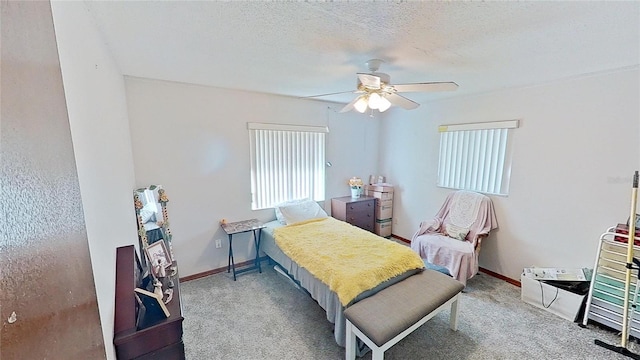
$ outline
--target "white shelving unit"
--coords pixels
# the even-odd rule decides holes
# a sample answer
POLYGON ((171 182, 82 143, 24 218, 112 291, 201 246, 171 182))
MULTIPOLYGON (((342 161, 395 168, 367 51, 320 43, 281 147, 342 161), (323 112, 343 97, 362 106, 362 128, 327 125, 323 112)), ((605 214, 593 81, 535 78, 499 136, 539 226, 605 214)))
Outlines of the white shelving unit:
MULTIPOLYGON (((596 257, 593 275, 587 300, 583 321, 583 325, 587 325, 588 319, 617 330, 622 330, 626 269, 627 243, 613 240, 617 237, 628 239, 628 235, 615 233, 615 226, 607 230, 600 238, 599 248, 596 257)), ((629 292, 629 314, 630 318, 629 325, 629 335, 640 339, 640 308, 634 309, 631 305, 636 303, 636 286, 638 278, 638 270, 632 270, 632 280, 629 292)), ((634 254, 640 255, 640 247, 634 244, 634 254)))

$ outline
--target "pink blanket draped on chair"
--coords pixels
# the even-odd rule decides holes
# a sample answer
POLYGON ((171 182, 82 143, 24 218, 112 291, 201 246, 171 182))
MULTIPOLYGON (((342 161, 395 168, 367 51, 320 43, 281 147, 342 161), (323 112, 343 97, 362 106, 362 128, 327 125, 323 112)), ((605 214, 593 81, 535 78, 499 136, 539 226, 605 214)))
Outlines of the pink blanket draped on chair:
POLYGON ((442 207, 433 219, 423 221, 420 225, 420 229, 412 236, 411 248, 415 251, 424 259, 434 264, 446 267, 454 278, 466 285, 466 280, 474 276, 478 270, 478 255, 481 238, 498 226, 492 202, 487 196, 478 193, 467 191, 457 191, 448 195, 442 207), (464 241, 447 236, 446 231, 446 224, 451 224, 457 227, 470 230, 464 241))

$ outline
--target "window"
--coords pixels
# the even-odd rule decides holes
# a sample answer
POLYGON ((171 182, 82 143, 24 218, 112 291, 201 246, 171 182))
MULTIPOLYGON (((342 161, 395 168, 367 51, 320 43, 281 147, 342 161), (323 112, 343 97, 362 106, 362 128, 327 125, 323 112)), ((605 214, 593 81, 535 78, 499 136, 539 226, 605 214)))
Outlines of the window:
POLYGON ((452 125, 443 125, 439 127, 440 135, 440 147, 438 171, 438 187, 468 190, 492 194, 508 195, 511 163, 510 148, 510 131, 518 126, 518 120, 507 121, 452 125))
POLYGON ((283 201, 305 198, 321 201, 325 200, 325 136, 328 131, 326 127, 248 123, 250 138, 252 210, 269 208, 283 201))

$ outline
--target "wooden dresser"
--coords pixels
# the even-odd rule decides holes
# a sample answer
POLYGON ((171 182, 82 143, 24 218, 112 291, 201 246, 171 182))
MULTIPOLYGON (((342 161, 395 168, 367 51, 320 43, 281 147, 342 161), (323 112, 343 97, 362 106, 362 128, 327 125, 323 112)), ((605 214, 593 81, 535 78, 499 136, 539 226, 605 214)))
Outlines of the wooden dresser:
POLYGON ((367 197, 353 198, 350 196, 345 196, 331 199, 331 213, 334 218, 341 220, 368 231, 374 232, 375 224, 375 197, 367 197))
POLYGON ((138 308, 134 293, 134 289, 139 286, 140 278, 140 265, 134 246, 117 247, 116 264, 116 283, 115 306, 114 341, 118 360, 129 359, 185 359, 184 346, 182 339, 183 330, 182 325, 183 320, 180 300, 179 283, 177 273, 174 278, 173 298, 166 306, 170 314, 168 318, 164 319, 152 326, 140 330, 136 329, 136 321, 138 308))

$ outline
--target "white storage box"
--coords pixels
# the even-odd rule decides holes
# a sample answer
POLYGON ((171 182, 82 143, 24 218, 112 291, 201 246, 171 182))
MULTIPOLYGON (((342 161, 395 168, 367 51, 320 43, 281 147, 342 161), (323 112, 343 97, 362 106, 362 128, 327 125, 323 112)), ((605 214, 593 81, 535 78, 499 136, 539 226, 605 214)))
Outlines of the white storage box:
POLYGON ((379 205, 375 207, 375 216, 376 220, 383 220, 392 218, 392 210, 393 206, 391 201, 381 201, 378 203, 388 203, 383 205, 379 205))
POLYGON ((395 191, 392 189, 394 189, 393 185, 385 183, 382 183, 378 184, 364 185, 364 187, 365 191, 369 191, 386 192, 391 192, 395 191))
POLYGON ((374 197, 381 200, 393 200, 393 185, 384 183, 382 184, 364 185, 364 190, 365 196, 369 196, 374 197))
POLYGON ((393 201, 392 199, 388 200, 383 200, 376 198, 375 203, 376 206, 379 207, 392 207, 393 205, 393 201))
POLYGON ((392 223, 391 219, 387 219, 385 220, 376 220, 375 227, 375 233, 380 236, 385 237, 391 237, 392 223))
POLYGON ((577 317, 586 298, 586 294, 582 295, 573 293, 556 287, 546 283, 521 275, 521 299, 525 302, 550 312, 565 319, 572 321, 576 321, 577 317))
POLYGON ((365 190, 365 196, 375 197, 376 198, 382 200, 392 200, 393 198, 393 192, 382 192, 367 190, 365 190))

